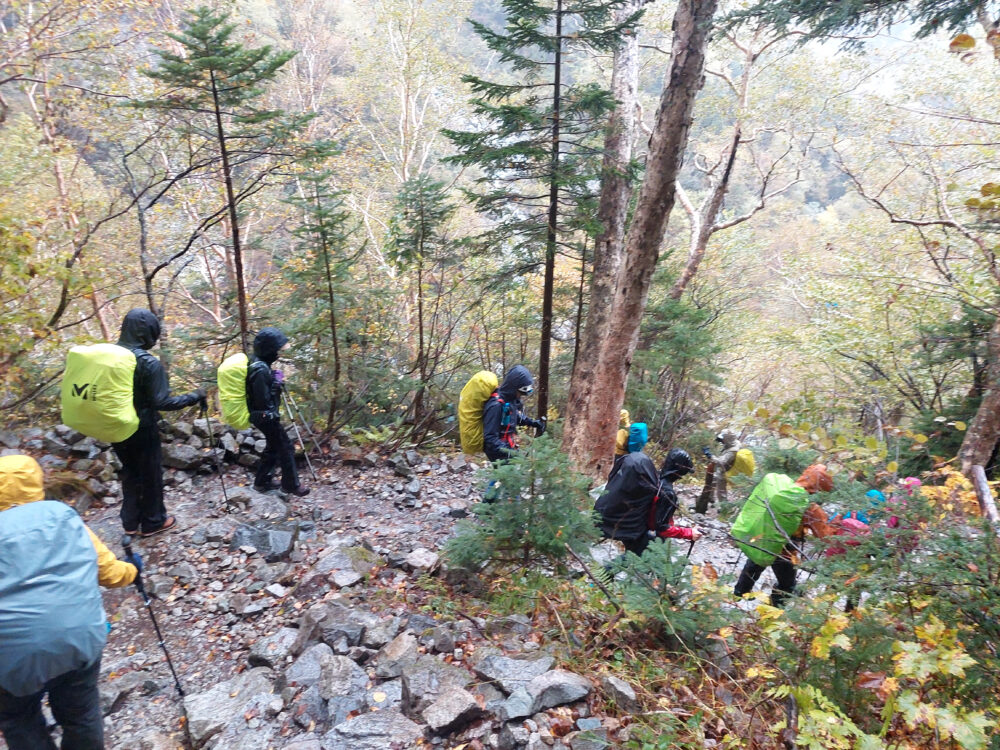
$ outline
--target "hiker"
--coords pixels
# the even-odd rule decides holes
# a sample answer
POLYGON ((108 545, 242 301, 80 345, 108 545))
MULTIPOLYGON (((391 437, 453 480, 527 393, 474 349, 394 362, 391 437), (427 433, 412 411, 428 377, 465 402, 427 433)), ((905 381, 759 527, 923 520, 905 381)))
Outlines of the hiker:
POLYGON ((611 474, 605 491, 596 502, 595 511, 601 516, 600 527, 604 536, 622 542, 626 550, 640 556, 647 548, 652 538, 678 538, 693 541, 701 537, 700 529, 673 526, 672 518, 677 506, 677 499, 671 483, 693 470, 693 463, 685 450, 677 449, 670 450, 659 477, 652 460, 642 450, 648 438, 646 423, 635 422, 630 426, 629 453, 617 464, 619 469, 611 474))
POLYGON ((716 436, 716 442, 721 443, 722 449, 719 455, 714 455, 708 447, 703 448, 703 454, 709 462, 706 472, 706 478, 704 486, 695 506, 695 511, 703 514, 707 512, 709 505, 715 505, 726 500, 727 492, 726 475, 734 466, 738 452, 742 447, 737 435, 733 430, 725 429, 716 436))
POLYGON ((532 419, 524 415, 522 399, 533 394, 533 379, 526 367, 518 365, 510 369, 497 389, 484 404, 482 412, 483 428, 483 448, 488 460, 495 462, 512 457, 519 448, 516 438, 518 426, 523 425, 534 428, 538 437, 545 433, 546 425, 546 418, 532 419))
POLYGON ((625 456, 629 452, 627 445, 629 437, 629 429, 631 425, 629 410, 622 409, 620 412, 620 428, 616 434, 615 455, 615 459, 625 456))
POLYGON ((281 392, 284 386, 284 379, 282 371, 270 368, 279 357, 280 350, 288 343, 287 336, 277 328, 265 327, 260 330, 253 342, 254 355, 249 364, 247 374, 247 403, 251 423, 265 435, 266 446, 254 479, 254 490, 265 492, 280 489, 271 479, 275 468, 280 464, 281 472, 280 490, 301 497, 307 496, 310 490, 301 485, 298 478, 293 445, 280 421, 281 392))
POLYGON ((42 696, 47 693, 50 709, 62 729, 62 750, 100 750, 104 747, 103 720, 98 683, 102 650, 109 630, 98 585, 118 588, 133 583, 143 562, 136 556, 137 566, 116 559, 69 505, 45 500, 42 469, 33 458, 23 455, 0 456, 0 730, 10 750, 56 750, 41 709, 42 696))
POLYGON ((833 532, 827 523, 827 515, 818 504, 808 499, 817 492, 830 492, 833 488, 833 479, 823 464, 814 464, 806 469, 794 483, 789 477, 779 474, 767 474, 751 494, 733 526, 733 535, 748 558, 734 589, 735 596, 741 597, 751 591, 765 568, 770 566, 777 580, 771 595, 771 605, 779 608, 794 591, 796 584, 796 567, 798 555, 807 528, 818 538, 828 537, 833 532))
POLYGON ((133 381, 133 405, 140 421, 136 432, 122 442, 113 443, 112 446, 122 465, 118 473, 122 489, 123 500, 120 516, 125 534, 148 537, 168 530, 176 525, 176 517, 167 515, 163 499, 162 449, 158 426, 160 411, 175 411, 197 404, 207 409, 206 393, 202 388, 180 396, 171 396, 167 375, 160 361, 149 352, 160 337, 160 321, 147 309, 137 308, 129 311, 123 320, 117 345, 131 351, 136 359, 133 381))

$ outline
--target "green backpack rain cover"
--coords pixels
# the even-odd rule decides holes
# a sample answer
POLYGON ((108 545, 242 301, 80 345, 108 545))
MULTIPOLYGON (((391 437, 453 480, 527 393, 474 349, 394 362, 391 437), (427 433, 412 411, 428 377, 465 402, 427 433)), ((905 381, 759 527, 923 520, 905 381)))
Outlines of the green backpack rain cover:
POLYGON ((237 429, 246 429, 250 427, 250 416, 247 404, 246 393, 246 380, 248 369, 248 356, 243 353, 238 353, 226 358, 217 370, 217 382, 223 420, 229 425, 237 429))
POLYGON ((737 545, 751 561, 762 566, 769 566, 785 546, 788 540, 798 529, 809 502, 809 493, 784 474, 771 473, 764 476, 745 503, 732 527, 732 536, 738 540, 737 545), (780 529, 773 522, 777 519, 780 529))
POLYGON ((108 443, 119 443, 134 435, 140 422, 133 403, 134 375, 137 359, 131 351, 115 344, 101 343, 87 346, 74 346, 68 351, 61 389, 62 422, 85 435, 108 443))

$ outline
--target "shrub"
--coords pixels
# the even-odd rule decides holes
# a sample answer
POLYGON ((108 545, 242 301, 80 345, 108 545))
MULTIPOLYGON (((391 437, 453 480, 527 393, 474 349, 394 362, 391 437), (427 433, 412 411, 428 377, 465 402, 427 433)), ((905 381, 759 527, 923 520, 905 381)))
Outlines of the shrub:
POLYGON ((478 519, 459 522, 457 534, 446 544, 446 555, 454 566, 475 569, 489 562, 501 568, 514 567, 528 568, 542 564, 560 566, 568 555, 567 544, 575 551, 582 552, 600 537, 591 510, 592 500, 588 494, 590 479, 572 470, 567 459, 549 435, 533 440, 513 458, 499 464, 486 475, 494 484, 495 502, 479 504, 472 510, 478 519))

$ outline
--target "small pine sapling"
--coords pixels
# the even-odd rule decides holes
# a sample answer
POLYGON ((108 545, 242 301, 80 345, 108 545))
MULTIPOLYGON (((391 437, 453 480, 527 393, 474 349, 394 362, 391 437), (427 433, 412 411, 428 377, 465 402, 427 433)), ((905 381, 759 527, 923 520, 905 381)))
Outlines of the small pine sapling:
POLYGON ((513 458, 497 465, 487 476, 496 484, 497 498, 494 502, 481 504, 474 509, 477 519, 460 523, 458 533, 447 543, 446 554, 452 565, 473 570, 491 562, 497 569, 512 568, 528 569, 543 565, 561 568, 568 554, 567 545, 576 552, 582 552, 600 537, 591 510, 592 501, 588 494, 590 479, 574 471, 554 440, 546 435, 533 441, 513 458))

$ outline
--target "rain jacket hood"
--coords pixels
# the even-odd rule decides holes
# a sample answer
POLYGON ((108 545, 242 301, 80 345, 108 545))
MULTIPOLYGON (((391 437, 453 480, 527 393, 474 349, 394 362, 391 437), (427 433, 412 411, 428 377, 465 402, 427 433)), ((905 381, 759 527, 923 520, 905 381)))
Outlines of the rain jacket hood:
POLYGON ((283 332, 276 328, 272 327, 264 327, 256 336, 253 343, 253 350, 255 357, 259 360, 271 365, 277 360, 280 349, 288 342, 288 338, 283 332))
POLYGON ((818 492, 830 492, 833 488, 833 480, 825 465, 821 464, 813 464, 805 469, 802 474, 794 483, 803 488, 811 494, 818 492))
POLYGON ((32 502, 44 500, 43 472, 39 464, 31 457, 24 455, 10 455, 0 457, 0 511, 4 511, 10 508, 32 502))
POLYGON ((122 346, 131 350, 138 349, 148 350, 154 346, 160 337, 161 329, 159 320, 151 311, 141 308, 135 308, 128 312, 122 322, 118 345, 122 346))
POLYGON ((682 477, 692 472, 694 467, 693 462, 689 454, 682 449, 676 448, 669 452, 660 471, 660 477, 668 481, 673 481, 682 477))
POLYGON ((517 365, 510 369, 498 389, 498 394, 500 398, 507 402, 512 402, 519 401, 518 389, 528 386, 533 385, 533 379, 527 368, 522 365, 517 365))
POLYGON ((716 439, 722 444, 725 449, 731 449, 739 443, 737 434, 733 430, 726 429, 719 433, 716 439))

